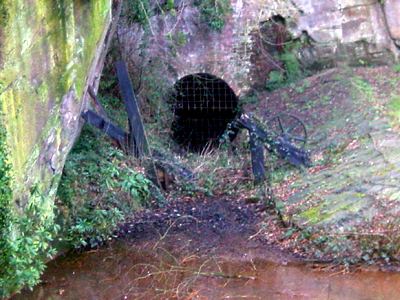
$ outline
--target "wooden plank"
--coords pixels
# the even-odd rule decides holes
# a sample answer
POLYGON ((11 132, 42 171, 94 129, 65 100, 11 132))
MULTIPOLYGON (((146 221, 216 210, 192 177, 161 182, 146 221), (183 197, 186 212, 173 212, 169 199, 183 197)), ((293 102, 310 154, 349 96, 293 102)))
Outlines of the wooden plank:
POLYGON ((101 130, 111 138, 117 142, 118 142, 121 147, 124 149, 127 138, 127 134, 124 130, 117 126, 107 121, 101 116, 91 110, 84 111, 81 115, 86 122, 91 125, 101 130))
POLYGON ((264 160, 264 144, 259 141, 257 136, 255 132, 253 131, 249 131, 250 139, 250 147, 251 155, 252 167, 254 178, 254 182, 256 185, 260 184, 264 182, 266 178, 264 160))
POLYGON ((129 122, 128 147, 128 153, 140 159, 147 158, 143 161, 149 177, 157 186, 161 187, 149 147, 146 136, 138 104, 128 72, 127 67, 124 61, 117 61, 115 65, 117 73, 121 94, 123 98, 128 116, 129 122))
POLYGON ((125 105, 129 120, 129 138, 128 153, 134 155, 139 158, 150 154, 148 145, 142 121, 135 94, 133 90, 132 84, 128 73, 126 65, 124 61, 116 61, 116 67, 120 90, 125 103, 125 105))

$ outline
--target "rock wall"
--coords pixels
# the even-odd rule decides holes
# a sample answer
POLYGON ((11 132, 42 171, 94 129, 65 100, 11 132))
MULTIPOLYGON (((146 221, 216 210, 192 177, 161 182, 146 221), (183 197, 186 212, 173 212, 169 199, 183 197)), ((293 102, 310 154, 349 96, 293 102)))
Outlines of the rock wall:
POLYGON ((81 127, 80 111, 87 105, 87 87, 92 84, 96 90, 101 72, 106 50, 110 39, 108 32, 111 22, 112 0, 0 0, 0 173, 0 298, 8 296, 25 286, 31 287, 37 283, 44 268, 44 261, 52 257, 56 250, 52 248, 53 238, 59 228, 54 219, 54 199, 66 157, 81 127))
POLYGON ((393 1, 385 1, 384 5, 381 4, 382 1, 372 0, 340 0, 314 1, 294 0, 293 2, 298 11, 296 26, 291 29, 297 35, 306 31, 311 38, 315 47, 317 59, 328 59, 332 58, 338 61, 349 61, 355 63, 364 61, 382 63, 390 61, 394 56, 398 56, 399 52, 394 43, 395 36, 391 35, 396 27, 393 22, 388 22, 390 17, 400 14, 400 6, 393 1))
MULTIPOLYGON (((354 64, 385 63, 392 62, 400 53, 395 43, 399 41, 398 17, 400 13, 399 2, 395 0, 382 2, 377 0, 295 0, 291 1, 277 0, 231 0, 232 12, 226 19, 226 24, 221 32, 212 31, 202 20, 199 11, 191 1, 176 1, 173 13, 157 11, 146 26, 122 24, 119 29, 119 37, 126 59, 131 60, 132 73, 146 75, 157 62, 157 69, 164 69, 159 74, 165 84, 172 85, 177 79, 189 74, 200 72, 210 73, 223 79, 239 94, 243 94, 254 84, 264 84, 269 72, 277 66, 273 56, 268 50, 267 44, 273 45, 274 41, 267 41, 259 28, 274 16, 283 17, 286 21, 286 26, 293 38, 306 39, 307 42, 298 54, 305 65, 331 66, 341 62, 354 64), (132 45, 139 45, 133 49, 132 45)), ((137 83, 141 80, 136 78, 137 83)))
POLYGON ((3 123, 7 132, 7 140, 10 150, 9 161, 12 167, 14 197, 21 207, 28 201, 30 188, 34 185, 39 186, 42 193, 46 195, 55 191, 65 158, 79 130, 81 108, 86 98, 86 88, 88 84, 95 84, 101 72, 100 55, 104 51, 103 42, 111 20, 111 0, 75 1, 52 1, 48 0, 34 1, 11 1, 1 0, 7 21, 2 29, 1 47, 2 59, 0 66, 0 100, 3 123))
POLYGON ((391 38, 393 39, 397 46, 400 46, 400 18, 399 20, 400 12, 400 2, 395 0, 385 0, 383 5, 384 7, 384 11, 388 28, 390 33, 391 38))

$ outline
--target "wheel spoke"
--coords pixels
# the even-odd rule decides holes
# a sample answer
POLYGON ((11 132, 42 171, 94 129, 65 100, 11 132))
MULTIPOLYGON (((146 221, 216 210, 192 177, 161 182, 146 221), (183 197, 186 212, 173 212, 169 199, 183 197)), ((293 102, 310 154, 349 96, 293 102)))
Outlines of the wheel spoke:
POLYGON ((305 138, 297 136, 293 136, 289 135, 289 138, 297 141, 305 142, 305 138))
POLYGON ((282 113, 272 118, 268 123, 270 124, 269 128, 271 133, 276 137, 281 137, 285 138, 292 143, 300 147, 304 147, 307 141, 307 132, 305 127, 302 121, 298 117, 288 114, 282 113))
POLYGON ((285 130, 285 133, 289 133, 293 130, 297 128, 299 125, 300 124, 295 124, 285 130))
POLYGON ((277 119, 278 119, 279 126, 283 134, 285 132, 282 124, 281 121, 280 117, 278 115, 277 119))

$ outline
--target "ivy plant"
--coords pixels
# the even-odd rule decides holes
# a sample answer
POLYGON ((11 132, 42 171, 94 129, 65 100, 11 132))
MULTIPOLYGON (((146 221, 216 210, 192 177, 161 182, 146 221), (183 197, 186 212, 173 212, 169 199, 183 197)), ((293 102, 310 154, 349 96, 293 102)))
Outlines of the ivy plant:
POLYGON ((227 16, 231 13, 232 10, 231 5, 229 0, 196 0, 194 3, 198 8, 200 12, 200 17, 202 21, 206 23, 211 29, 217 31, 221 31, 224 27, 227 16))

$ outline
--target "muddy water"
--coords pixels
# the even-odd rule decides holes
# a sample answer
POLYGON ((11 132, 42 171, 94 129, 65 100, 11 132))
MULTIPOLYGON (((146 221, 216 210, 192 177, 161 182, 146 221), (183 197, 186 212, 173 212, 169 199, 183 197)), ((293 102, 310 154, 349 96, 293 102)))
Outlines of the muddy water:
POLYGON ((152 243, 144 244, 139 247, 115 242, 113 245, 105 249, 59 259, 50 264, 41 284, 31 293, 24 293, 14 299, 375 299, 400 299, 400 274, 376 272, 362 272, 343 275, 314 269, 308 266, 292 262, 264 260, 250 255, 239 257, 209 256, 205 257, 197 254, 179 256, 160 245, 152 243))
POLYGON ((230 201, 205 201, 200 204, 186 203, 135 217, 135 221, 122 228, 119 239, 98 250, 61 257, 50 263, 44 275, 42 284, 36 287, 33 292, 25 292, 14 299, 211 299, 394 299, 400 299, 400 274, 367 271, 344 274, 301 263, 301 261, 253 237, 256 232, 254 227, 257 222, 257 207, 246 206, 242 203, 230 201))

